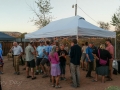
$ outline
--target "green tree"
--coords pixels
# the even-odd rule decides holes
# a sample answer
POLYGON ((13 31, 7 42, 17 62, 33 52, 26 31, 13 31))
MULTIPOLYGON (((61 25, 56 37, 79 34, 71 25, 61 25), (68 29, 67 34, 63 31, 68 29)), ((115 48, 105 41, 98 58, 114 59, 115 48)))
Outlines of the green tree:
POLYGON ((118 31, 120 31, 120 6, 119 9, 117 11, 112 17, 111 25, 115 26, 115 30, 118 31))
POLYGON ((35 1, 36 5, 37 5, 38 11, 37 11, 30 6, 31 9, 35 14, 37 18, 36 19, 34 18, 30 21, 34 22, 34 24, 40 28, 44 27, 45 26, 50 23, 51 19, 52 21, 52 16, 49 14, 51 13, 50 10, 54 8, 52 7, 51 6, 50 0, 37 0, 39 1, 35 1))
POLYGON ((20 38, 24 38, 25 36, 26 33, 27 35, 26 31, 25 33, 22 33, 21 36, 17 37, 20 38))
POLYGON ((111 29, 110 28, 110 24, 108 23, 104 23, 106 22, 99 21, 98 23, 100 28, 107 30, 111 29))

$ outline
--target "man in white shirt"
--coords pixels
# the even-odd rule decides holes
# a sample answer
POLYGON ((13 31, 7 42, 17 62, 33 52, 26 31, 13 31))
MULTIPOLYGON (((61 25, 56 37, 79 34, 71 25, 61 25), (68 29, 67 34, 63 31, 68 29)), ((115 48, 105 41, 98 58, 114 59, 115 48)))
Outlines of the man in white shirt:
POLYGON ((12 52, 13 50, 14 60, 14 65, 15 73, 13 73, 19 75, 20 74, 19 69, 19 62, 21 55, 22 57, 23 49, 22 50, 21 46, 19 46, 17 42, 13 42, 13 46, 11 50, 12 52))

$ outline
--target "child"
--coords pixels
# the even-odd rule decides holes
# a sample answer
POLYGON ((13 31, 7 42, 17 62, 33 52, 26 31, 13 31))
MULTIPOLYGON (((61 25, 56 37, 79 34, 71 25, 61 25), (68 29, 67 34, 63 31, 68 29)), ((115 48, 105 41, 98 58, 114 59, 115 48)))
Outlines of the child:
POLYGON ((61 75, 61 80, 66 80, 65 75, 66 62, 66 58, 67 52, 68 51, 64 50, 64 45, 62 45, 64 44, 60 45, 60 51, 59 49, 58 54, 60 59, 60 63, 61 75))

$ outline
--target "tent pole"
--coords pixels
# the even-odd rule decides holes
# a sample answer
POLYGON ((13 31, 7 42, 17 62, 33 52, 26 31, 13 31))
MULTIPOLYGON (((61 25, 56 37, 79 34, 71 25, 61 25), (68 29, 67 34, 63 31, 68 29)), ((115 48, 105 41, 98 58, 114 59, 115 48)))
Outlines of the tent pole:
POLYGON ((115 60, 116 58, 116 36, 115 38, 115 60))
POLYGON ((77 42, 79 38, 78 33, 78 29, 77 31, 77 37, 76 35, 77 42))
POLYGON ((79 38, 77 34, 77 42, 79 38))

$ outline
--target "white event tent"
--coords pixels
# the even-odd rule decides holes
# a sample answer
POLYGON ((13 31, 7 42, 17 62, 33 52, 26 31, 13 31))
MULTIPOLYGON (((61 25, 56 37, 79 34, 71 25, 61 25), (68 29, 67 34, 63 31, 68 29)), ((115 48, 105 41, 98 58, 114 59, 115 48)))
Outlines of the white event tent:
POLYGON ((113 32, 106 30, 100 28, 88 22, 83 18, 79 16, 73 16, 73 17, 62 19, 55 21, 52 22, 46 26, 32 33, 27 34, 25 35, 25 39, 41 38, 53 37, 66 36, 85 36, 100 37, 105 37, 114 38, 116 37, 116 33, 114 32, 113 32))
POLYGON ((74 16, 69 18, 62 19, 55 21, 54 21, 50 23, 46 26, 36 31, 25 35, 25 39, 30 39, 45 38, 54 37, 69 36, 76 36, 78 38, 80 36, 98 37, 109 38, 115 38, 115 49, 116 47, 116 32, 112 32, 112 31, 105 30, 94 25, 88 22, 83 18, 77 15, 78 16, 74 16))

